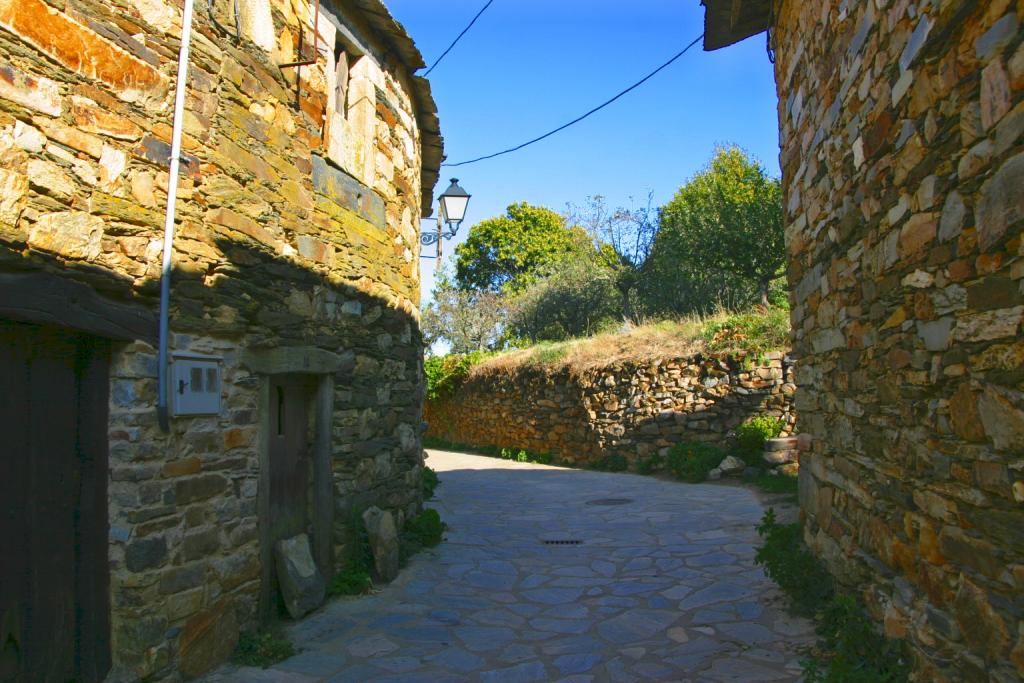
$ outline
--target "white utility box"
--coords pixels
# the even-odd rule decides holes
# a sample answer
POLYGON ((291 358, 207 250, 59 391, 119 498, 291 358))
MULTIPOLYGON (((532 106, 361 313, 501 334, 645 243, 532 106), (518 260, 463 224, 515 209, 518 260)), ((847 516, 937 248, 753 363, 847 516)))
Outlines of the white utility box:
POLYGON ((221 408, 222 364, 223 359, 219 357, 194 354, 174 353, 172 357, 170 376, 171 406, 174 416, 219 414, 221 408))

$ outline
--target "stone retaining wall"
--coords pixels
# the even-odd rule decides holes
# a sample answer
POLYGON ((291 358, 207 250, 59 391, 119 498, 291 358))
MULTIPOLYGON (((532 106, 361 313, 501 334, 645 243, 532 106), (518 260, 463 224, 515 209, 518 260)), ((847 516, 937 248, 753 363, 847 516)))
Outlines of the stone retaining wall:
POLYGON ((733 428, 749 417, 767 413, 785 420, 788 434, 795 419, 790 400, 795 390, 791 360, 782 353, 771 353, 762 363, 745 368, 750 359, 701 357, 645 362, 628 362, 576 372, 565 369, 553 373, 541 367, 525 365, 506 372, 475 371, 452 397, 428 401, 424 411, 429 436, 467 445, 506 447, 553 454, 558 461, 579 465, 592 465, 608 455, 623 455, 634 468, 639 460, 657 453, 663 454, 679 441, 702 441, 724 444, 733 428))
POLYGON ((802 455, 800 476, 807 540, 846 585, 860 591, 888 634, 910 640, 921 681, 1018 681, 1024 674, 1024 349, 1021 324, 1024 317, 1024 150, 1024 33, 1022 0, 783 0, 774 4, 786 230, 798 390, 795 403, 801 435, 813 437, 813 450, 802 455))

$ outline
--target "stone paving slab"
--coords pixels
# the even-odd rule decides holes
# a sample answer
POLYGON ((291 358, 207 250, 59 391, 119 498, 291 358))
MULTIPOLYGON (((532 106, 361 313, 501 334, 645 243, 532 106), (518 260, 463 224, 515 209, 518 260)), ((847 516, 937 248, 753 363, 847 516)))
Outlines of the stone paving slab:
POLYGON ((786 614, 782 595, 753 563, 757 524, 765 509, 752 492, 732 485, 689 485, 632 475, 582 471, 431 450, 427 461, 441 476, 434 506, 449 526, 445 544, 417 556, 396 581, 369 597, 336 600, 287 630, 300 654, 267 670, 227 666, 205 678, 210 683, 294 683, 483 681, 488 683, 678 681, 721 683, 736 681, 798 681, 800 653, 814 641, 812 623, 786 614), (629 499, 623 504, 606 504, 608 499, 629 499))

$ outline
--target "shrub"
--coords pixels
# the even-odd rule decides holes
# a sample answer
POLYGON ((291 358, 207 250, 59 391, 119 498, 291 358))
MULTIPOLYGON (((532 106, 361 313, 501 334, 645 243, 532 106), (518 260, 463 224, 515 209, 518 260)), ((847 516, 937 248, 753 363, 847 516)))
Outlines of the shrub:
POLYGON ((663 468, 665 459, 659 454, 655 454, 653 455, 639 460, 637 464, 636 471, 640 474, 650 474, 663 468))
POLYGON ((447 526, 442 522, 439 514, 436 510, 428 508, 415 517, 409 519, 406 524, 406 530, 422 547, 432 547, 438 545, 443 539, 443 533, 447 526))
POLYGON ((763 566, 766 574, 779 585, 790 598, 797 613, 806 616, 812 616, 833 595, 833 580, 820 562, 811 554, 803 544, 800 525, 796 523, 785 525, 777 524, 773 507, 768 509, 756 531, 764 542, 755 555, 755 564, 763 566))
POLYGON ((600 471, 611 472, 619 472, 628 470, 628 461, 624 456, 617 454, 604 456, 593 465, 593 469, 600 471))
POLYGON ((291 643, 281 632, 275 630, 257 631, 250 631, 242 632, 232 658, 235 663, 245 666, 265 668, 291 657, 295 654, 295 650, 291 643))
POLYGON ((733 438, 737 448, 737 455, 751 467, 763 467, 762 454, 765 443, 768 439, 775 438, 780 434, 785 425, 784 420, 765 415, 760 415, 749 419, 733 430, 733 438))
POLYGON ((681 442, 672 447, 667 458, 667 467, 678 479, 692 483, 698 483, 706 480, 709 472, 720 464, 726 456, 726 452, 714 445, 701 442, 681 442))
POLYGON ((421 483, 424 500, 428 500, 432 498, 437 487, 440 483, 438 475, 432 468, 425 466, 423 470, 421 483))
POLYGON ((465 380, 473 366, 494 355, 493 353, 484 351, 476 351, 465 354, 452 354, 445 356, 434 356, 426 358, 424 362, 424 373, 427 383, 427 400, 433 400, 447 398, 453 395, 465 380))
POLYGON ((818 632, 821 639, 818 645, 828 653, 825 657, 803 661, 805 681, 809 683, 902 683, 908 680, 910 668, 903 654, 902 642, 885 638, 867 616, 856 598, 850 595, 836 595, 822 612, 818 632))

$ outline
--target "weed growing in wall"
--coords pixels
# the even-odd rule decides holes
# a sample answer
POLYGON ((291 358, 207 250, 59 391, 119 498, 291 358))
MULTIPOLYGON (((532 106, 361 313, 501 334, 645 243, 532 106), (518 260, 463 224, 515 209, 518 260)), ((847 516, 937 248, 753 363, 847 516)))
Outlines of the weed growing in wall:
POLYGON ((423 470, 421 486, 424 500, 430 500, 433 496, 436 489, 440 482, 438 475, 432 468, 424 466, 423 470))
POLYGON ((351 595, 360 595, 369 593, 373 586, 370 572, 373 565, 373 559, 368 536, 362 518, 362 512, 353 510, 350 514, 347 526, 348 530, 349 540, 346 546, 346 556, 344 560, 344 569, 335 574, 328 583, 327 592, 328 596, 351 595))
POLYGON ((770 508, 756 529, 764 544, 757 551, 755 563, 764 567, 765 573, 777 583, 789 597, 793 610, 802 615, 816 618, 820 653, 802 662, 806 683, 906 683, 910 667, 903 656, 903 643, 885 638, 879 633, 856 597, 844 594, 836 594, 832 577, 820 562, 811 554, 802 541, 802 529, 798 523, 782 525, 777 523, 774 510, 770 508))

